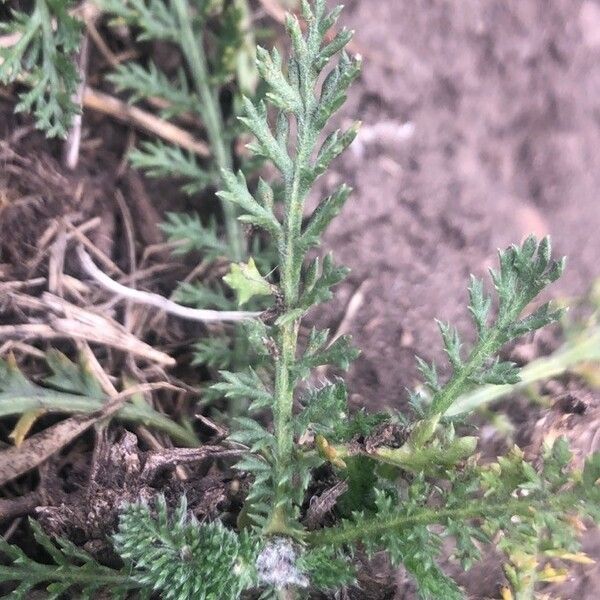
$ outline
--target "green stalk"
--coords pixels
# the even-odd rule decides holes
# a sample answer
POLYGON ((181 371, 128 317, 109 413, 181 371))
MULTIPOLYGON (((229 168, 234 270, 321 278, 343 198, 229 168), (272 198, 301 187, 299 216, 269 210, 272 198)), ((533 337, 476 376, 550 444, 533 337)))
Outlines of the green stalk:
POLYGON ((31 566, 8 566, 0 565, 0 578, 6 581, 23 580, 29 580, 33 577, 42 582, 56 581, 67 582, 73 585, 78 583, 85 584, 97 584, 97 587, 120 586, 127 585, 128 588, 135 589, 142 587, 140 583, 124 575, 117 572, 113 575, 108 573, 89 572, 85 572, 83 567, 74 567, 68 570, 62 569, 56 566, 43 565, 38 563, 36 566, 36 570, 33 574, 31 566))
POLYGON ((366 539, 373 538, 396 531, 401 534, 402 528, 418 525, 431 525, 451 519, 455 521, 493 515, 531 515, 532 510, 547 510, 548 506, 540 502, 539 506, 533 507, 531 503, 524 499, 501 503, 491 504, 484 501, 479 501, 467 507, 453 509, 425 508, 416 513, 408 515, 394 515, 387 518, 380 516, 364 520, 352 525, 345 524, 340 526, 321 529, 316 531, 306 533, 303 540, 312 546, 319 546, 328 545, 337 546, 359 542, 366 539))
MULTIPOLYGON (((310 163, 311 154, 315 141, 315 136, 311 134, 313 128, 312 117, 316 102, 312 88, 310 75, 306 72, 304 79, 306 85, 303 96, 305 101, 303 118, 298 120, 297 149, 293 171, 285 177, 285 201, 286 205, 284 231, 279 247, 279 262, 281 266, 281 285, 286 312, 293 310, 298 302, 300 286, 301 270, 305 254, 300 242, 305 202, 308 190, 302 189, 302 172, 310 163)), ((289 533, 288 521, 291 516, 285 513, 289 505, 284 500, 290 496, 286 491, 285 474, 293 459, 294 442, 293 433, 293 414, 294 384, 292 369, 296 361, 298 334, 301 318, 297 318, 279 327, 277 338, 279 349, 279 357, 276 363, 274 407, 274 433, 276 440, 275 504, 266 529, 269 534, 289 533)))
POLYGON ((44 52, 43 51, 44 61, 44 71, 47 73, 52 89, 59 89, 59 83, 56 71, 54 66, 56 62, 55 49, 53 42, 52 19, 45 0, 37 0, 33 18, 37 15, 41 26, 44 52))
MULTIPOLYGON (((60 413, 75 414, 79 413, 88 414, 102 409, 104 405, 104 400, 72 394, 41 389, 28 394, 0 393, 0 417, 19 415, 29 411, 40 409, 52 413, 60 413)), ((175 441, 188 447, 195 447, 199 445, 199 441, 193 432, 178 424, 167 416, 154 410, 148 406, 141 406, 127 403, 113 416, 121 420, 145 425, 167 433, 175 441)))
MULTIPOLYGON (((193 83, 202 104, 198 111, 202 117, 219 174, 224 169, 231 170, 232 162, 231 155, 226 146, 223 121, 218 99, 216 94, 209 84, 210 75, 204 50, 202 36, 198 39, 192 28, 191 17, 186 0, 173 0, 179 23, 181 38, 179 43, 193 78, 193 83)), ((244 254, 242 239, 235 208, 225 201, 222 205, 228 242, 231 252, 231 258, 235 261, 240 261, 244 254)))
POLYGON ((560 376, 578 364, 589 361, 600 361, 600 326, 586 331, 572 340, 568 341, 558 350, 550 356, 533 361, 520 371, 521 380, 518 384, 492 385, 482 386, 460 396, 445 412, 445 416, 454 416, 473 411, 483 406, 520 390, 540 381, 560 376))

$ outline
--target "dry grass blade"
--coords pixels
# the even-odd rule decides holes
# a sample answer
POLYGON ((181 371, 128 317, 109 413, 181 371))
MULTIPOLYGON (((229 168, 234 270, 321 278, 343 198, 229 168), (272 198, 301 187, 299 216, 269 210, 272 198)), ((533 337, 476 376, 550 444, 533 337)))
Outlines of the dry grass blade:
POLYGON ((130 105, 114 97, 87 86, 84 91, 83 100, 84 107, 110 116, 122 122, 144 130, 180 147, 190 151, 203 158, 210 157, 210 151, 207 145, 203 142, 194 138, 190 133, 152 114, 130 105))
POLYGON ((207 458, 221 458, 237 456, 245 453, 245 450, 237 449, 229 449, 218 446, 204 446, 199 448, 181 448, 167 449, 150 453, 146 461, 142 474, 142 478, 147 481, 152 480, 161 470, 185 464, 191 464, 205 460, 207 458))
POLYGON ((87 274, 106 289, 122 297, 139 303, 156 307, 163 311, 181 318, 202 322, 235 322, 258 317, 260 313, 256 312, 208 310, 198 309, 180 305, 160 295, 126 287, 110 278, 97 267, 82 247, 78 247, 77 252, 81 263, 87 274))
POLYGON ((312 498, 305 518, 305 523, 308 529, 316 529, 322 522, 324 517, 335 505, 338 498, 348 490, 348 485, 346 481, 340 481, 329 489, 319 495, 312 498))
POLYGON ((176 363, 175 359, 140 340, 129 332, 120 324, 109 318, 78 307, 46 292, 42 297, 47 306, 57 313, 63 313, 65 317, 55 317, 50 319, 50 324, 54 332, 63 336, 85 341, 102 344, 128 352, 152 362, 167 366, 174 366, 176 363))

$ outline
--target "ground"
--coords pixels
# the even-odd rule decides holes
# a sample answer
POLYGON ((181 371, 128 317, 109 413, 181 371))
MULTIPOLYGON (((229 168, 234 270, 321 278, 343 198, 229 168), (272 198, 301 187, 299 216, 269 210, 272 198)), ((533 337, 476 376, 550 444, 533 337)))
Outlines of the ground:
MULTIPOLYGON (((328 234, 327 242, 339 261, 351 267, 353 273, 338 300, 320 319, 352 334, 363 353, 350 372, 350 386, 356 405, 401 407, 406 389, 415 382, 414 355, 440 359, 440 344, 435 317, 468 328, 466 287, 469 273, 483 275, 496 259, 496 249, 522 240, 527 234, 551 235, 557 253, 568 256, 568 268, 563 278, 549 292, 559 298, 583 294, 600 274, 600 209, 598 202, 600 182, 600 70, 600 3, 592 1, 552 0, 468 0, 458 3, 443 0, 395 1, 350 0, 343 16, 347 25, 356 30, 356 47, 364 56, 364 73, 343 113, 346 119, 361 118, 364 126, 356 144, 324 185, 330 186, 337 180, 349 180, 355 189, 354 196, 328 234), (355 302, 349 318, 344 319, 351 297, 355 302)), ((600 569, 589 567, 580 585, 561 592, 561 598, 596 598, 600 569)), ((484 595, 480 570, 473 589, 484 595)))
POLYGON ((363 119, 363 130, 353 151, 345 157, 329 180, 350 179, 356 194, 330 231, 328 241, 338 260, 352 268, 351 282, 336 308, 340 318, 346 300, 359 288, 365 300, 349 327, 363 353, 352 374, 352 390, 371 402, 392 405, 412 381, 414 352, 430 359, 440 346, 433 318, 466 324, 466 284, 469 273, 483 274, 495 262, 497 249, 522 240, 528 233, 551 234, 556 251, 569 257, 567 273, 551 292, 560 297, 582 294, 598 274, 600 211, 597 198, 600 187, 600 113, 598 60, 600 56, 600 40, 592 34, 600 29, 600 3, 531 0, 454 3, 442 1, 402 2, 351 1, 344 15, 348 25, 356 29, 356 42, 366 61, 361 84, 354 89, 344 115, 363 119))

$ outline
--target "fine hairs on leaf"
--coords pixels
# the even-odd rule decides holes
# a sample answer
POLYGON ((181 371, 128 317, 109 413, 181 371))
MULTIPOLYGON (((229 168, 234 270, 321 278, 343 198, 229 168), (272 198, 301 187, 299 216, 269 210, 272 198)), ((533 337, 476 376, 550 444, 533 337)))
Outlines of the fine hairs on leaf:
MULTIPOLYGON (((480 458, 475 437, 466 434, 446 414, 461 395, 484 386, 518 382, 519 368, 498 355, 506 344, 553 322, 561 315, 548 304, 527 308, 563 272, 565 261, 553 259, 549 239, 530 238, 499 253, 499 269, 491 271, 491 286, 473 277, 469 287, 469 309, 477 337, 472 345, 463 342, 459 331, 448 323, 439 324, 449 375, 442 379, 438 365, 417 360, 424 386, 409 394, 414 411, 408 415, 351 413, 345 383, 338 375, 358 356, 348 337, 332 338, 329 332, 303 326, 307 311, 328 299, 347 271, 329 257, 314 257, 323 233, 351 196, 345 184, 318 199, 316 210, 307 216, 307 201, 317 180, 354 139, 358 125, 332 132, 328 126, 360 71, 360 60, 344 51, 352 34, 336 25, 341 9, 328 10, 326 0, 301 1, 301 19, 289 15, 285 24, 292 46, 287 60, 276 50, 257 50, 257 69, 268 90, 262 100, 244 100, 243 123, 253 135, 250 150, 274 167, 275 179, 254 184, 242 171, 221 170, 221 199, 238 210, 240 220, 262 230, 277 251, 276 270, 266 270, 256 254, 234 262, 224 281, 235 293, 238 303, 265 307, 264 316, 241 328, 251 361, 243 368, 232 368, 224 338, 197 344, 198 357, 221 374, 212 391, 233 405, 243 401, 247 409, 229 420, 229 442, 243 453, 235 468, 249 486, 234 529, 230 516, 200 524, 188 512, 185 497, 170 511, 164 498, 124 506, 113 545, 123 561, 122 570, 109 570, 72 546, 48 539, 38 527, 38 539, 54 564, 36 563, 8 543, 0 546, 8 565, 0 568, 0 580, 26 591, 47 584, 88 594, 113 581, 116 595, 123 589, 174 600, 237 599, 247 590, 263 598, 305 597, 316 591, 334 594, 357 584, 359 571, 374 554, 385 552, 393 565, 402 565, 413 578, 420 598, 433 600, 466 598, 462 588, 439 566, 449 555, 467 569, 480 558, 481 548, 489 543, 504 555, 506 586, 497 596, 533 599, 537 584, 564 579, 568 562, 589 562, 578 541, 582 520, 600 520, 600 454, 593 454, 577 467, 564 438, 547 440, 540 455, 530 462, 517 446, 494 461, 480 458), (314 369, 325 366, 335 368, 336 379, 318 381, 314 369), (320 501, 327 517, 318 519, 310 508, 320 501)), ((114 3, 112 10, 126 20, 135 18, 144 38, 178 41, 183 27, 180 0, 131 0, 114 3)), ((57 387, 73 386, 78 394, 96 394, 92 383, 67 365, 56 364, 52 384, 57 387)), ((18 394, 34 385, 8 365, 0 362, 0 394, 18 394)), ((184 231, 199 227, 195 218, 169 217, 168 227, 184 231)), ((154 69, 139 77, 151 89, 166 82, 154 69)), ((205 16, 200 8, 185 26, 188 38, 205 16)), ((217 251, 221 239, 216 232, 206 235, 206 248, 217 251)), ((171 94, 173 106, 184 106, 183 94, 171 94)))

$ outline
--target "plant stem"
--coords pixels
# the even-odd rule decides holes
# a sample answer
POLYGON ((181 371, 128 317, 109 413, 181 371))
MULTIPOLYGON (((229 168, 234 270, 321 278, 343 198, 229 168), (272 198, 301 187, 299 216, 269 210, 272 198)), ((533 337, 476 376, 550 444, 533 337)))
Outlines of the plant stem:
POLYGON ((48 77, 51 88, 59 90, 59 83, 54 65, 56 64, 55 49, 53 42, 52 22, 51 15, 45 0, 36 0, 35 13, 38 17, 42 32, 44 64, 44 70, 48 77))
POLYGON ((4 581, 14 581, 19 571, 23 574, 18 575, 19 579, 26 580, 35 577, 39 582, 58 581, 66 581, 74 585, 77 583, 92 584, 90 583, 98 584, 98 587, 117 586, 127 585, 130 589, 140 588, 142 584, 116 571, 114 575, 109 573, 85 572, 82 567, 74 567, 68 570, 65 570, 56 566, 42 565, 38 563, 35 568, 37 572, 33 573, 30 566, 8 566, 0 565, 0 577, 5 578, 4 581), (40 577, 40 572, 44 573, 40 577))
POLYGON ((472 411, 539 381, 562 375, 574 366, 583 362, 600 360, 600 326, 585 331, 574 339, 567 342, 559 349, 548 357, 538 359, 525 366, 520 372, 521 380, 518 384, 494 385, 488 385, 480 387, 466 394, 461 395, 445 412, 445 416, 454 416, 472 411))
POLYGON ((304 541, 313 546, 332 545, 337 546, 383 535, 402 528, 417 525, 431 525, 443 522, 448 519, 456 520, 469 519, 495 514, 512 515, 520 514, 529 515, 533 509, 547 510, 547 506, 540 502, 540 506, 533 507, 531 502, 524 500, 515 500, 507 502, 492 504, 480 500, 468 507, 452 509, 426 508, 416 513, 409 515, 394 515, 387 518, 380 516, 364 520, 354 525, 346 525, 318 530, 305 534, 304 541))
MULTIPOLYGON (((232 163, 231 155, 226 146, 223 121, 218 97, 209 84, 210 76, 201 36, 197 39, 192 27, 188 4, 186 0, 173 0, 179 23, 181 35, 180 45, 193 78, 193 83, 201 101, 201 105, 198 110, 204 122, 216 165, 220 173, 221 169, 231 169, 232 163)), ((242 239, 235 208, 225 201, 222 205, 228 241, 231 253, 231 260, 240 261, 244 254, 242 239)))
MULTIPOLYGON (((300 242, 305 201, 307 192, 302 185, 302 171, 308 165, 315 140, 312 134, 312 115, 315 103, 315 98, 311 88, 305 95, 304 118, 298 120, 297 151, 292 172, 285 176, 285 199, 286 205, 284 231, 279 247, 279 262, 281 266, 281 286, 286 311, 293 310, 298 302, 300 283, 301 269, 304 257, 304 251, 300 242)), ((288 519, 290 515, 286 514, 285 498, 290 496, 284 492, 287 485, 286 474, 291 463, 294 448, 292 419, 293 415, 294 381, 292 371, 296 358, 298 335, 301 317, 279 327, 277 338, 279 357, 276 361, 275 392, 273 413, 274 419, 274 433, 276 440, 275 505, 266 528, 267 533, 286 533, 288 529, 288 519)))
MULTIPOLYGON (((0 417, 18 415, 32 410, 41 409, 48 412, 73 414, 78 413, 88 414, 102 409, 105 400, 54 391, 40 388, 28 394, 0 393, 0 417)), ((193 432, 178 424, 169 417, 158 412, 147 406, 140 406, 128 403, 116 412, 114 417, 124 420, 153 427, 170 435, 174 441, 189 447, 195 447, 201 444, 193 432)))

